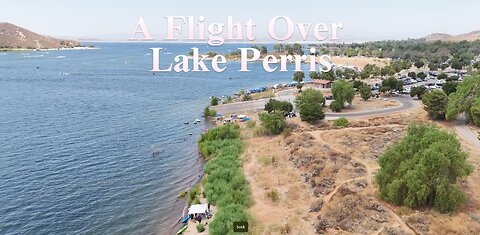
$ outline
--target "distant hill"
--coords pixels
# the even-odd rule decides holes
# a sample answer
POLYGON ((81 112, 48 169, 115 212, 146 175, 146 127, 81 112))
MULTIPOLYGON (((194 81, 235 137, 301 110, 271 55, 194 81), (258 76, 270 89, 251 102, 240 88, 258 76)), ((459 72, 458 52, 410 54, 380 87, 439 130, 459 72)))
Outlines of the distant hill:
POLYGON ((423 38, 427 41, 437 41, 435 40, 448 41, 457 42, 465 40, 467 41, 471 41, 480 40, 480 30, 478 31, 473 31, 469 33, 465 34, 457 35, 453 35, 441 33, 437 33, 431 34, 423 38))
POLYGON ((0 22, 0 48, 23 49, 48 49, 67 48, 71 48, 80 46, 79 42, 72 40, 63 40, 37 34, 26 29, 7 22, 0 22))

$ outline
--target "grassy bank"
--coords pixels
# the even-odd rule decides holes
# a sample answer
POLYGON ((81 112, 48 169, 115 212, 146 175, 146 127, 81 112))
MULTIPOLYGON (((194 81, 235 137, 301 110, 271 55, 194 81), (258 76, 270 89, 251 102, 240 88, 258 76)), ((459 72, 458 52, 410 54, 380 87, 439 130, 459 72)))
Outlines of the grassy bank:
POLYGON ((209 130, 200 137, 199 144, 199 149, 202 154, 208 161, 205 167, 206 178, 203 193, 209 203, 218 207, 218 211, 216 213, 213 221, 209 225, 209 234, 218 235, 233 234, 233 223, 241 221, 251 221, 251 216, 246 212, 252 201, 250 189, 242 170, 240 156, 243 150, 243 144, 240 138, 240 131, 238 126, 233 124, 226 125, 217 127, 209 130))

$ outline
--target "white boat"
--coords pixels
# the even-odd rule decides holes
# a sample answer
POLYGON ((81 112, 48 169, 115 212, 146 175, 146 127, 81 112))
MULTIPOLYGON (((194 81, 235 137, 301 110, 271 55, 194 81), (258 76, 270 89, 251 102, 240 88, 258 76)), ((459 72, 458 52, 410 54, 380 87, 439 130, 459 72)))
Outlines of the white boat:
POLYGON ((198 120, 200 119, 195 119, 194 122, 194 124, 196 124, 202 121, 198 120))

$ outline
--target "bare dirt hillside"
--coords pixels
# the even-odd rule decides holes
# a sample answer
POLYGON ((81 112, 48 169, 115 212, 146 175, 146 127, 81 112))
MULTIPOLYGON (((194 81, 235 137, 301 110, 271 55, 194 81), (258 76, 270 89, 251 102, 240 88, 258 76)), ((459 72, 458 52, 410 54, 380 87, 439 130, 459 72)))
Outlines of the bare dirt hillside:
POLYGON ((473 31, 469 33, 458 35, 453 35, 441 33, 437 33, 431 34, 425 37, 426 42, 427 41, 437 41, 435 40, 448 41, 457 42, 465 40, 467 41, 471 41, 480 40, 480 30, 478 31, 473 31))
POLYGON ((63 40, 57 39, 50 37, 37 34, 26 29, 7 22, 0 22, 0 48, 25 49, 45 49, 66 48, 70 48, 80 46, 79 42, 71 40, 63 40))

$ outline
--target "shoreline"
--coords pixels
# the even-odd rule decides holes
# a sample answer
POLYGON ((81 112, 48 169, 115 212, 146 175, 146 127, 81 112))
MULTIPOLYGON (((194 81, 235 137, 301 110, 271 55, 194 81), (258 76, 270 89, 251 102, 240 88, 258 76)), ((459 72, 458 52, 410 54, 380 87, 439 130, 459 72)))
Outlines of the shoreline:
POLYGON ((62 51, 81 50, 93 50, 100 49, 96 47, 84 46, 86 47, 82 47, 64 48, 56 48, 38 49, 19 48, 6 48, 0 49, 0 52, 21 52, 40 51, 62 51))

